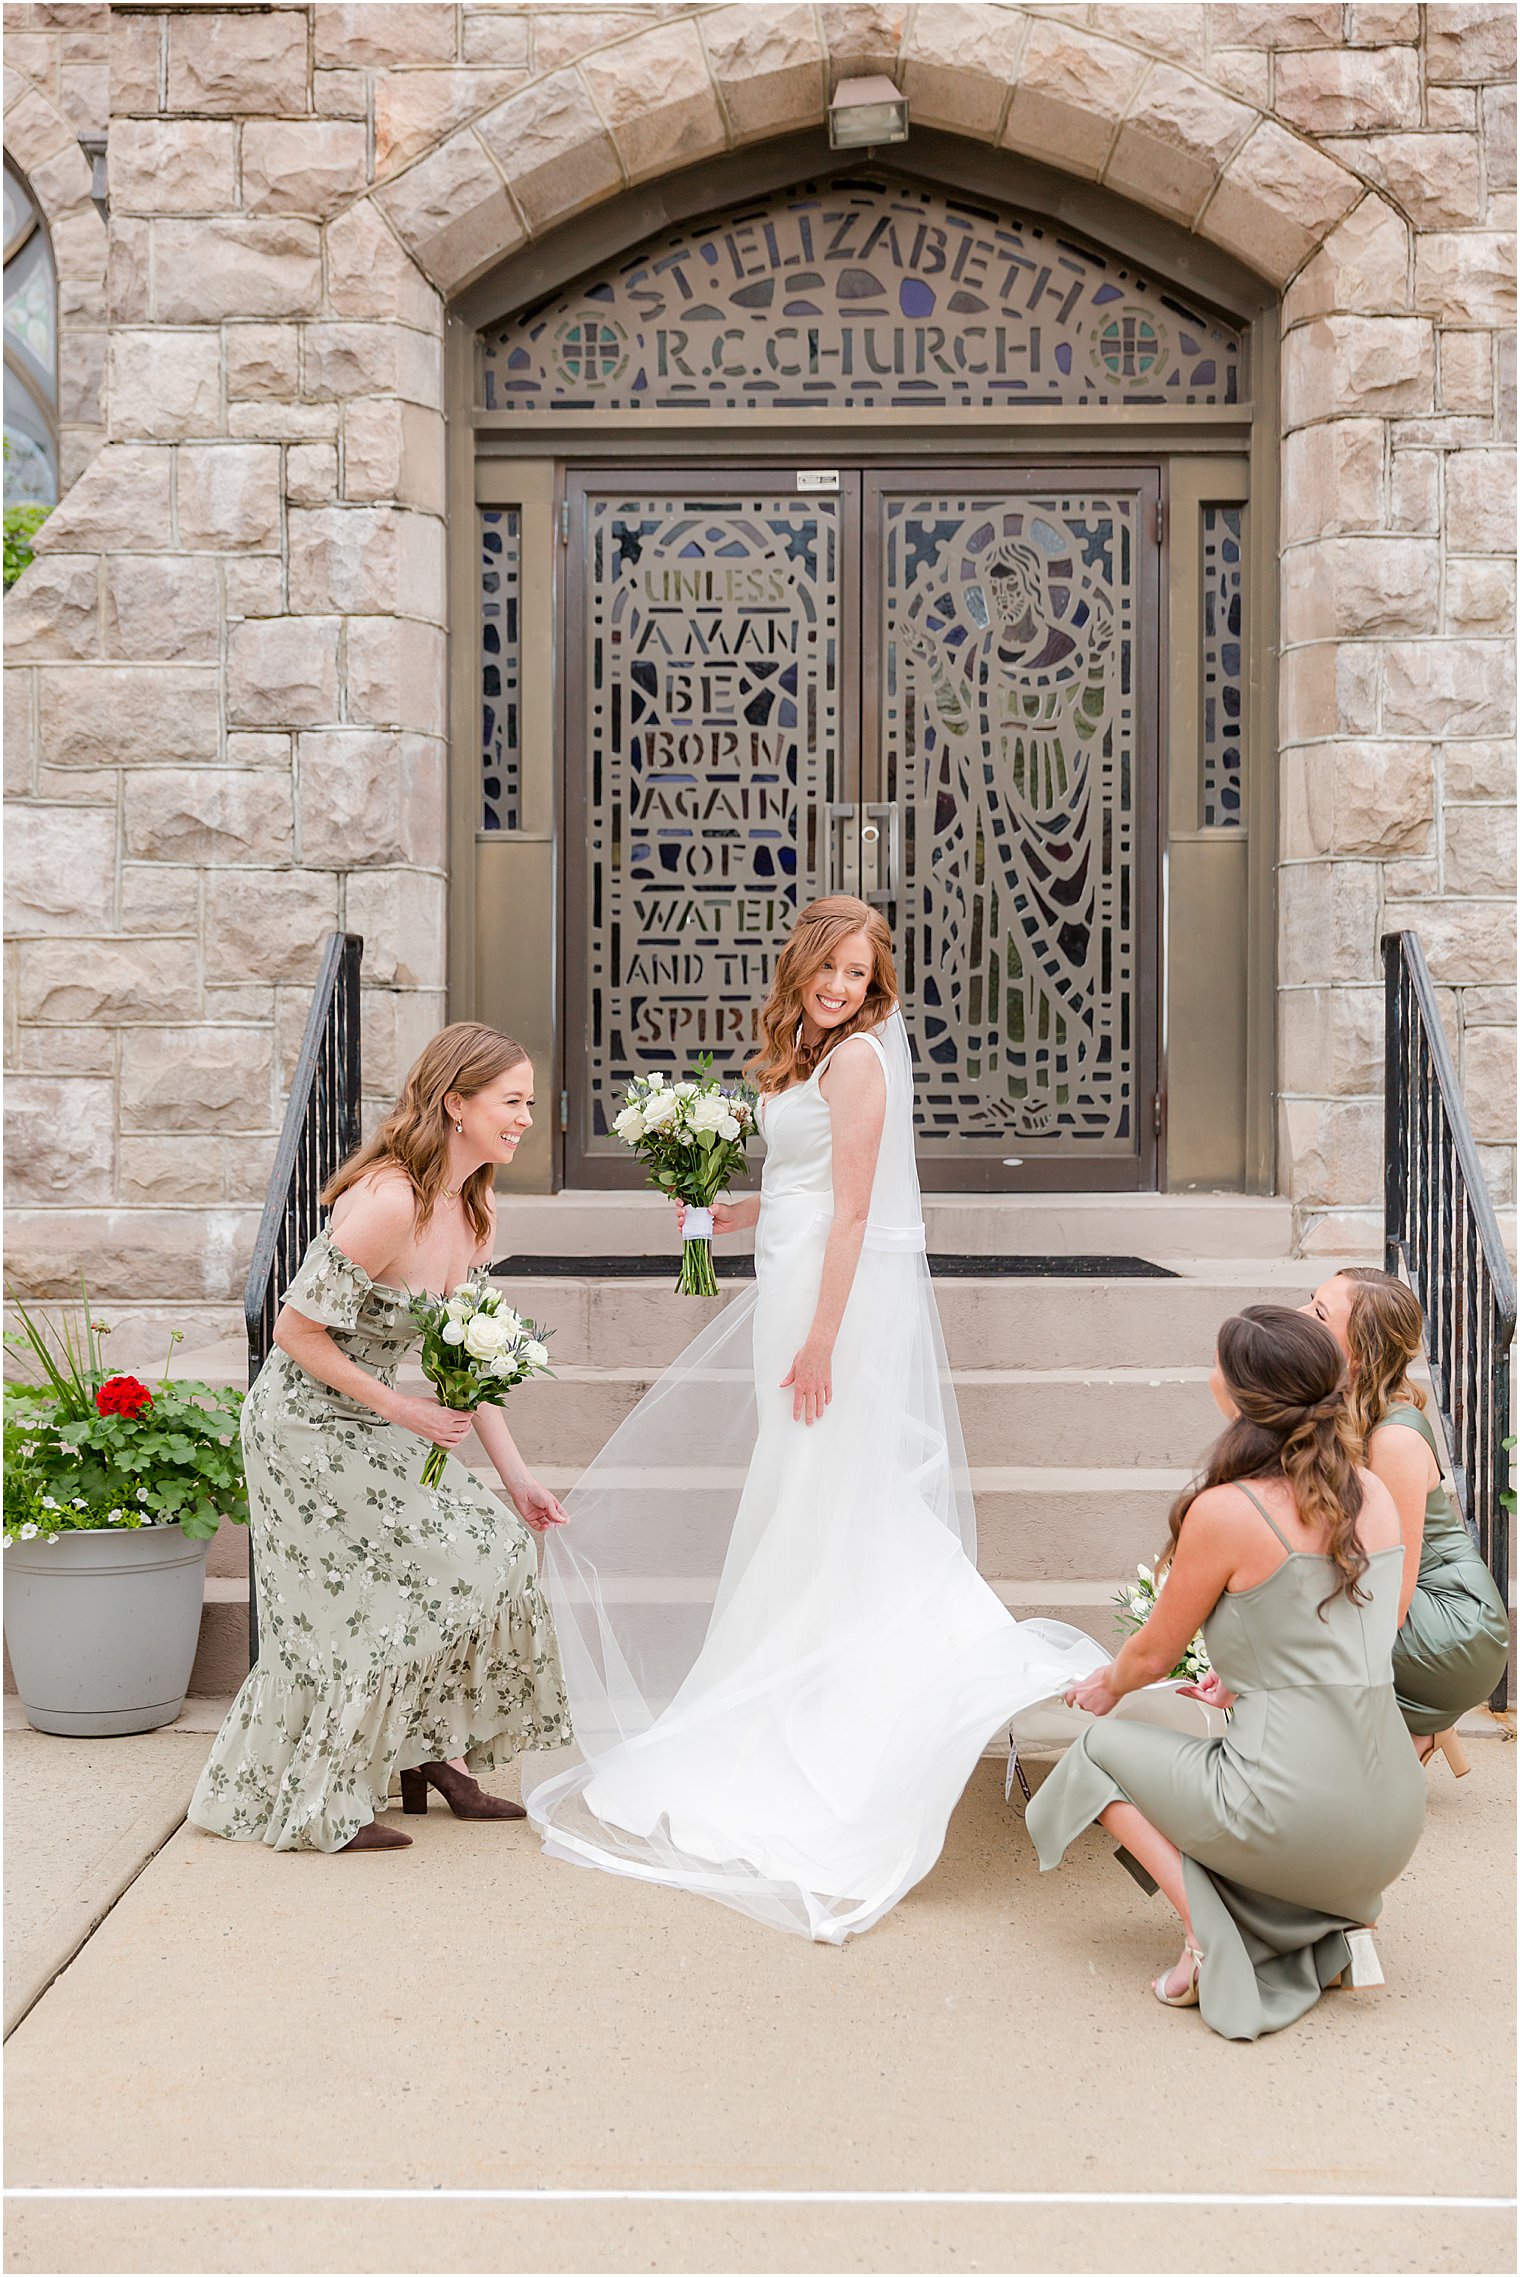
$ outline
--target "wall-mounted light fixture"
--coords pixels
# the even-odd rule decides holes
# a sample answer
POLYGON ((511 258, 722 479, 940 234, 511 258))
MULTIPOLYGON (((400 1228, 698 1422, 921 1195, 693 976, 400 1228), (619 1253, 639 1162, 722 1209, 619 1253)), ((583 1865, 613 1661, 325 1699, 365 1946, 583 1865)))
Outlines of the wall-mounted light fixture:
POLYGON ((827 114, 831 148, 852 149, 905 142, 909 133, 909 102, 891 80, 883 75, 842 80, 835 89, 827 114))
POLYGON ((102 133, 92 133, 77 138, 80 147, 91 167, 90 199, 105 222, 108 217, 107 170, 107 136, 102 133))

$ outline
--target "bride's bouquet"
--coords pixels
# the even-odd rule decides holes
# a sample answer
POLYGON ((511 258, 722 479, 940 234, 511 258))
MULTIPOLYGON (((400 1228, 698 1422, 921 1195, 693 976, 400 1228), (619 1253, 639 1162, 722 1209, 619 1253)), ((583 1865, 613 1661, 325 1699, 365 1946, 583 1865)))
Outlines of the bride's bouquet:
POLYGON ((686 1207, 678 1293, 710 1296, 719 1293, 711 1254, 712 1210, 718 1195, 744 1170, 746 1142, 755 1129, 754 1097, 743 1089, 727 1091, 710 1075, 711 1053, 698 1059, 696 1077, 671 1085, 659 1071, 628 1084, 625 1105, 613 1121, 614 1132, 645 1164, 649 1183, 686 1207))
MULTIPOLYGON (((515 1311, 482 1273, 473 1275, 447 1299, 426 1292, 413 1298, 409 1311, 424 1335, 420 1367, 445 1407, 470 1413, 483 1404, 502 1404, 510 1389, 536 1375, 551 1375, 543 1331, 515 1311)), ((434 1445, 423 1466, 422 1484, 435 1488, 443 1478, 448 1451, 434 1445)))

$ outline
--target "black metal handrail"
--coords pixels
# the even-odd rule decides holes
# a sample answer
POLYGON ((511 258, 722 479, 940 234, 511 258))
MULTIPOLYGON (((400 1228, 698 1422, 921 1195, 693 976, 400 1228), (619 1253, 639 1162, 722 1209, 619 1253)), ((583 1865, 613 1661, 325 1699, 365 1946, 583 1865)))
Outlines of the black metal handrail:
MULTIPOLYGON (((244 1293, 250 1388, 268 1356, 280 1300, 318 1227, 321 1191, 340 1163, 359 1146, 361 1134, 361 1046, 359 985, 363 943, 361 935, 334 932, 327 939, 301 1043, 244 1293)), ((251 1664, 258 1656, 256 1599, 250 1558, 249 1632, 251 1664)))
POLYGON ((250 1387, 268 1356, 280 1294, 296 1271, 317 1229, 321 1191, 338 1166, 360 1143, 361 1054, 359 984, 363 937, 337 932, 328 935, 301 1043, 244 1293, 250 1387))
MULTIPOLYGON (((1391 932, 1382 939, 1386 1004, 1385 1073, 1385 1269, 1403 1274, 1424 1309, 1426 1350, 1459 1508, 1505 1600, 1509 1603, 1509 1449, 1512 1344, 1517 1318, 1516 1291, 1417 933, 1391 932)), ((1493 1706, 1503 1706, 1508 1679, 1493 1694, 1493 1706)))

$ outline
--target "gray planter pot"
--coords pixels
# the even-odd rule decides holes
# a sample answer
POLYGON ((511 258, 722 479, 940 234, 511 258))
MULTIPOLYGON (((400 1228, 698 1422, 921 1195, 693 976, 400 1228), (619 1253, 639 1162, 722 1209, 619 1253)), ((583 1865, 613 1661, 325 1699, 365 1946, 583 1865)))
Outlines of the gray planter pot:
POLYGON ((80 1736, 109 1736, 147 1731, 172 1722, 182 1709, 199 1635, 208 1542, 188 1540, 176 1524, 135 1530, 112 1528, 66 1532, 53 1542, 13 1542, 4 1551, 4 1630, 18 1691, 30 1724, 44 1732, 80 1736))

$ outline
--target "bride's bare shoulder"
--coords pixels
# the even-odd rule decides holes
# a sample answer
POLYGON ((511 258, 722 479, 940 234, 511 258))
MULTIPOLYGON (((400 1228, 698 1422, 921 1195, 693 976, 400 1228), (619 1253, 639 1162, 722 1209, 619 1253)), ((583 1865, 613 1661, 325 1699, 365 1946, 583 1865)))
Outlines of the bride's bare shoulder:
POLYGON ((881 1052, 874 1030, 861 1030, 843 1040, 831 1050, 820 1076, 820 1087, 826 1097, 865 1098, 885 1091, 885 1071, 881 1052))

